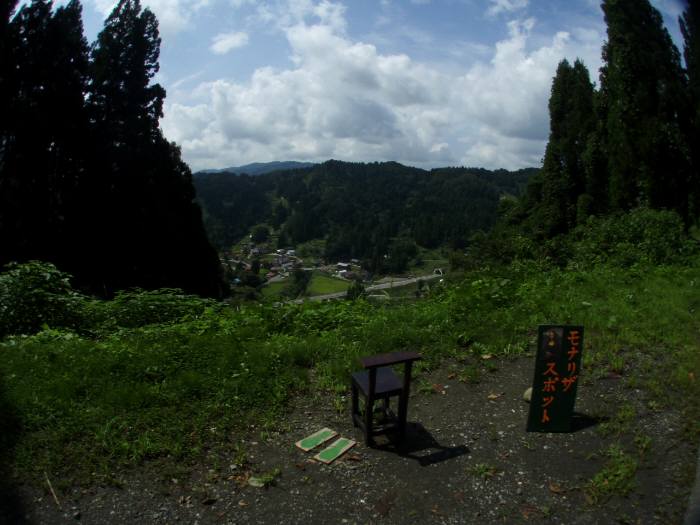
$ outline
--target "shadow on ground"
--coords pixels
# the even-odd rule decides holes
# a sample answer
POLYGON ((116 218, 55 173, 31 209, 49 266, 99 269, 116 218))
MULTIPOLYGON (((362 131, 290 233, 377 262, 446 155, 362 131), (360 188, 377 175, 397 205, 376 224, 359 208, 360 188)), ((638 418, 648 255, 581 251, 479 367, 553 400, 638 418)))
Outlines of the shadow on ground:
POLYGON ((23 506, 13 480, 12 471, 12 464, 14 448, 19 438, 20 430, 19 420, 13 406, 9 403, 2 383, 0 383, 0 430, 0 476, 0 523, 23 524, 27 523, 23 506))
POLYGON ((571 424, 571 431, 576 432, 599 424, 609 420, 609 417, 601 416, 592 416, 585 414, 574 412, 572 417, 571 424))
POLYGON ((409 458, 415 460, 422 466, 427 466, 443 462, 469 453, 469 448, 463 445, 457 446, 445 446, 439 443, 427 429, 421 423, 407 423, 406 434, 402 441, 398 442, 395 435, 390 434, 386 443, 376 444, 376 449, 395 453, 402 457, 409 458))

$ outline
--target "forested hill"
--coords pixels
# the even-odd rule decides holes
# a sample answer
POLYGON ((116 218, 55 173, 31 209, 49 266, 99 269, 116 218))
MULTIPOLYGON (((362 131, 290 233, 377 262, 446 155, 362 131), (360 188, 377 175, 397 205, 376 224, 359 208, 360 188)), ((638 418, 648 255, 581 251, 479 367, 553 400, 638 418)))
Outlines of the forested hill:
POLYGON ((257 163, 253 163, 240 166, 216 169, 203 170, 194 174, 195 177, 203 174, 216 173, 226 173, 240 175, 240 174, 255 175, 259 175, 276 171, 313 167, 315 163, 290 161, 272 161, 274 162, 257 163))
POLYGON ((205 211, 205 220, 211 241, 221 247, 230 246, 248 233, 253 224, 264 223, 280 231, 280 244, 296 244, 313 239, 326 239, 326 256, 341 257, 374 258, 383 256, 391 243, 408 242, 431 248, 446 244, 463 248, 474 231, 488 231, 495 221, 500 199, 505 195, 519 195, 536 169, 524 169, 515 172, 469 168, 444 168, 427 171, 394 163, 349 163, 331 160, 317 166, 257 176, 236 176, 226 173, 199 174, 194 180, 198 197, 205 211))

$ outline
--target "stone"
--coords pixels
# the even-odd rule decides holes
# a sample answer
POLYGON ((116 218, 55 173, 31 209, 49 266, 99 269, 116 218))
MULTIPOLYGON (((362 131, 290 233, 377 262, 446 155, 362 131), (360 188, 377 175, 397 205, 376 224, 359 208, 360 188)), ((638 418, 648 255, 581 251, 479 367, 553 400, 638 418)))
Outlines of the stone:
POLYGON ((524 392, 523 397, 523 399, 524 401, 529 403, 531 401, 532 395, 532 387, 530 387, 524 392))

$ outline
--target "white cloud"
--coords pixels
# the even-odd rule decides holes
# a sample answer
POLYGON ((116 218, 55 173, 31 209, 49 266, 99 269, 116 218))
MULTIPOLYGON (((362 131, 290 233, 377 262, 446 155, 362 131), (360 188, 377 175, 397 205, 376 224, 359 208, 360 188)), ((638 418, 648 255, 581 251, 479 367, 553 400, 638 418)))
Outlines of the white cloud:
POLYGON ((529 0, 488 0, 491 4, 486 13, 490 16, 495 16, 503 12, 509 13, 523 9, 529 4, 529 0))
MULTIPOLYGON (((142 5, 151 9, 158 19, 160 31, 165 34, 173 34, 184 30, 189 27, 193 15, 200 10, 208 5, 210 0, 144 0, 142 5)), ((106 17, 111 13, 117 3, 115 0, 91 0, 97 10, 106 17)))
POLYGON ((268 2, 259 2, 257 9, 257 20, 265 24, 275 26, 282 32, 295 25, 312 23, 327 26, 339 33, 344 33, 346 28, 345 12, 346 6, 338 2, 327 0, 272 0, 268 2))
POLYGON ((293 66, 285 69, 258 68, 245 83, 224 79, 200 84, 190 97, 168 101, 163 126, 167 137, 181 144, 184 156, 194 170, 263 161, 289 159, 322 161, 331 158, 355 161, 393 160, 419 166, 458 165, 516 168, 540 164, 548 132, 547 100, 558 62, 566 56, 571 62, 578 56, 582 57, 595 78, 603 35, 587 28, 558 33, 534 48, 535 19, 509 22, 509 36, 496 44, 483 60, 456 72, 446 72, 428 64, 421 63, 404 54, 383 54, 375 46, 352 39, 346 35, 343 8, 329 1, 289 0, 286 11, 276 11, 288 23, 282 29, 290 46, 293 66))
POLYGON ((232 32, 230 33, 223 33, 213 37, 210 49, 213 53, 221 55, 226 54, 235 49, 243 47, 247 45, 249 41, 248 33, 242 32, 232 32))
POLYGON ((174 82, 169 86, 172 89, 177 90, 182 86, 193 81, 202 76, 203 71, 199 71, 181 78, 174 82))

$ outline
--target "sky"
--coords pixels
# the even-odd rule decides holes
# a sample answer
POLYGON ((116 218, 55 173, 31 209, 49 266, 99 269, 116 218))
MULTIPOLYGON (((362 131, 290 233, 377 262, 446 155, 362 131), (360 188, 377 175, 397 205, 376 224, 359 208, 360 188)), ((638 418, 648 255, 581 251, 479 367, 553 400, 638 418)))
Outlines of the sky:
MULTIPOLYGON (((560 61, 582 59, 597 84, 605 26, 598 0, 141 0, 158 16, 162 40, 159 73, 155 79, 166 88, 167 96, 161 126, 167 138, 180 144, 183 157, 193 171, 277 160, 318 161, 333 159, 358 162, 393 161, 419 167, 462 166, 515 169, 540 165, 550 128, 547 104, 553 76, 560 61)), ((83 0, 86 35, 92 42, 115 3, 111 0, 83 0)), ((680 0, 653 0, 678 46, 681 42, 677 20, 683 8, 680 0)))

